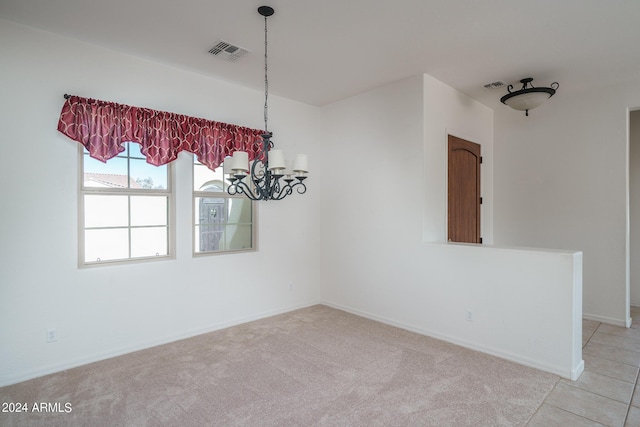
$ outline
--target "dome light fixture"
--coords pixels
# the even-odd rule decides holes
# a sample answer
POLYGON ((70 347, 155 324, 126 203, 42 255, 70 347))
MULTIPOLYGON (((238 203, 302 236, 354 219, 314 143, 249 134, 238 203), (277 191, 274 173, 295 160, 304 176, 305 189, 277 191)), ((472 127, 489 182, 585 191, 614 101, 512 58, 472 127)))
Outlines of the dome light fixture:
POLYGON ((513 85, 509 85, 507 89, 509 93, 503 96, 500 100, 502 103, 518 111, 525 111, 526 116, 528 116, 528 111, 537 107, 555 94, 559 86, 557 82, 552 83, 549 87, 534 87, 531 83, 534 78, 525 78, 519 81, 523 84, 522 89, 512 92, 513 85))

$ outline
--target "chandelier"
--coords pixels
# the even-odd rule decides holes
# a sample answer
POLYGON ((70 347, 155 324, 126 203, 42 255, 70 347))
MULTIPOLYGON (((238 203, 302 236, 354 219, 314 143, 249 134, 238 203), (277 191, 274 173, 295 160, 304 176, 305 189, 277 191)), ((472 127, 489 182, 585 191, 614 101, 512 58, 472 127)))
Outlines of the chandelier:
POLYGON ((258 8, 258 13, 264 17, 265 25, 265 52, 264 56, 265 84, 265 94, 264 113, 265 131, 262 137, 262 143, 261 154, 249 165, 248 153, 243 151, 235 151, 232 158, 227 160, 224 164, 224 171, 228 176, 230 183, 227 190, 230 195, 243 194, 252 200, 280 200, 293 193, 295 188, 300 195, 306 192, 304 181, 308 172, 308 159, 306 155, 300 154, 296 157, 291 171, 287 170, 283 151, 273 149, 272 133, 268 131, 268 102, 267 33, 267 17, 274 15, 274 9, 268 6, 262 6, 258 8))
POLYGON ((509 85, 507 89, 509 93, 500 99, 501 102, 518 111, 525 111, 525 115, 528 116, 528 111, 537 107, 555 94, 559 86, 557 82, 552 83, 549 87, 533 87, 532 82, 534 78, 525 78, 519 81, 523 84, 521 89, 512 93, 513 85, 509 85))

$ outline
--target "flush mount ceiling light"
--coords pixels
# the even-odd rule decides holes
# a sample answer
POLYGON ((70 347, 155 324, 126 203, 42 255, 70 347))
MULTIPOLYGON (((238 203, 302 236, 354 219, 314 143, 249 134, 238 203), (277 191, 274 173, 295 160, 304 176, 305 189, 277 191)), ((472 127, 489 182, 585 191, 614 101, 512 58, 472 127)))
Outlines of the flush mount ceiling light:
POLYGON ((224 168, 229 180, 230 184, 227 190, 230 195, 243 194, 251 200, 280 200, 289 195, 293 194, 294 187, 298 194, 306 193, 306 185, 302 182, 306 179, 308 171, 308 159, 306 155, 300 153, 294 160, 292 171, 287 170, 285 159, 282 151, 273 149, 272 133, 268 131, 268 103, 267 46, 267 17, 274 15, 274 9, 268 6, 262 6, 258 8, 258 13, 264 17, 265 47, 264 61, 265 79, 265 92, 264 115, 265 129, 262 138, 261 157, 250 164, 248 153, 243 151, 235 151, 232 158, 224 163, 224 168))
POLYGON ((521 89, 512 93, 513 85, 509 85, 507 89, 509 93, 501 98, 500 101, 506 105, 518 111, 525 111, 526 116, 528 116, 528 111, 537 107, 555 94, 559 86, 557 82, 552 83, 549 87, 534 87, 531 83, 534 78, 525 78, 520 81, 523 85, 521 89))

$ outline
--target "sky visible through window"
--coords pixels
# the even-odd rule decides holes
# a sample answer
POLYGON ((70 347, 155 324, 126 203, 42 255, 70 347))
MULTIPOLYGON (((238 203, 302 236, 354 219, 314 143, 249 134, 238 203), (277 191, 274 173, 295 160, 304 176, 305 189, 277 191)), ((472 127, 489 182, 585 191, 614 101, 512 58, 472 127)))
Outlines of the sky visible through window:
POLYGON ((130 175, 132 179, 147 188, 167 189, 167 167, 163 166, 157 167, 146 162, 146 159, 140 151, 140 145, 136 143, 126 143, 126 150, 105 163, 90 157, 85 148, 84 153, 84 173, 112 175, 115 176, 127 176, 127 154, 129 151, 130 161, 130 175))

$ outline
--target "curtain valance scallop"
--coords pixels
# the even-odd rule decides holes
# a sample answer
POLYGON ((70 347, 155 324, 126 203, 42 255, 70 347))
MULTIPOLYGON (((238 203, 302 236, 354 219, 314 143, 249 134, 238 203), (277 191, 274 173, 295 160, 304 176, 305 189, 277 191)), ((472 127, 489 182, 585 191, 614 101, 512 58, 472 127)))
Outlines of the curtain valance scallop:
POLYGON ((235 151, 247 151, 251 160, 261 156, 262 138, 264 131, 200 118, 86 98, 65 95, 66 100, 62 108, 58 124, 58 131, 83 145, 92 157, 104 162, 124 151, 123 142, 135 142, 141 144, 141 151, 146 157, 148 163, 158 166, 166 164, 176 159, 179 152, 185 150, 195 154, 200 162, 213 170, 235 151))

